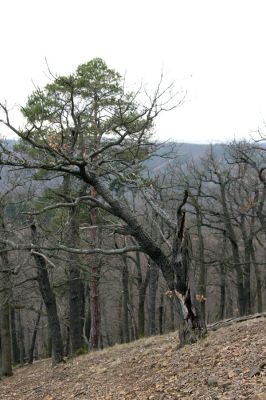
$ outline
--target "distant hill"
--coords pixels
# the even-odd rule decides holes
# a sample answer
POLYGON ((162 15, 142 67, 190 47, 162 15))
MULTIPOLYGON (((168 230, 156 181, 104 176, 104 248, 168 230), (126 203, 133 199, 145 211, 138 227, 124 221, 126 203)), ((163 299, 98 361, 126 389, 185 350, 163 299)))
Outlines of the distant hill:
MULTIPOLYGON (((165 143, 162 143, 159 148, 152 157, 148 160, 147 165, 149 169, 154 170, 158 172, 169 164, 182 164, 193 159, 196 161, 205 156, 208 152, 210 148, 210 145, 206 144, 178 143, 179 142, 169 142, 165 143)), ((212 146, 215 154, 221 155, 224 151, 224 145, 220 144, 216 144, 212 146)))

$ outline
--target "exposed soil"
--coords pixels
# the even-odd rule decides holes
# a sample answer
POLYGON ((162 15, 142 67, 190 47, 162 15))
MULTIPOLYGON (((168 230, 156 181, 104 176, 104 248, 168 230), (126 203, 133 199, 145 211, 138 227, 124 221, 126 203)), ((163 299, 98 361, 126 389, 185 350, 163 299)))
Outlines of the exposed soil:
POLYGON ((263 365, 266 359, 266 317, 242 322, 209 333, 208 337, 193 345, 177 350, 177 334, 173 333, 144 339, 125 345, 117 345, 111 348, 67 360, 65 364, 53 367, 50 360, 37 361, 32 365, 14 369, 14 376, 0 381, 0 400, 61 400, 65 399, 86 400, 115 400, 132 399, 147 400, 198 399, 211 400, 266 399, 266 366, 263 365))

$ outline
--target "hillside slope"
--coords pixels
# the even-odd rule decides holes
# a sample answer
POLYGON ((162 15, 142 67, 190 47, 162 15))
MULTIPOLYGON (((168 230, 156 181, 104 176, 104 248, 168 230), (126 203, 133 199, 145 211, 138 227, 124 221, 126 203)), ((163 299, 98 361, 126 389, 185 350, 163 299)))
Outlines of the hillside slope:
POLYGON ((207 338, 198 343, 176 351, 176 333, 144 339, 125 345, 117 345, 111 348, 82 356, 69 360, 65 364, 52 368, 49 360, 37 362, 33 365, 15 369, 14 376, 0 381, 0 400, 59 400, 68 399, 83 400, 88 399, 92 400, 103 399, 116 400, 120 399, 159 400, 182 399, 224 399, 266 399, 266 369, 256 370, 266 359, 266 317, 256 319, 243 322, 211 332, 207 338))

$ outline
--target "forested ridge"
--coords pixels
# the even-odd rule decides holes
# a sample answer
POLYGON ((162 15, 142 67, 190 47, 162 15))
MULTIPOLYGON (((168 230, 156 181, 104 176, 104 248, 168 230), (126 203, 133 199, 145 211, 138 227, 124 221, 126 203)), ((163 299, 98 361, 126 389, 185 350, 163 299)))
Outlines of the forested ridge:
MULTIPOLYGON (((266 306, 265 198, 266 194, 265 137, 260 131, 256 139, 219 145, 191 145, 154 141, 153 134, 158 116, 182 104, 171 84, 165 87, 162 78, 152 93, 127 91, 122 77, 98 58, 79 66, 71 76, 52 76, 51 82, 43 88, 36 88, 21 111, 25 120, 24 128, 14 126, 7 104, 1 103, 1 133, 10 130, 19 137, 15 144, 1 139, 0 250, 0 295, 1 369, 3 377, 12 375, 12 367, 51 357, 54 366, 71 357, 142 338, 177 330, 179 347, 190 346, 208 336, 207 324, 228 318, 265 312, 266 306)), ((173 348, 178 345, 174 339, 173 348)))

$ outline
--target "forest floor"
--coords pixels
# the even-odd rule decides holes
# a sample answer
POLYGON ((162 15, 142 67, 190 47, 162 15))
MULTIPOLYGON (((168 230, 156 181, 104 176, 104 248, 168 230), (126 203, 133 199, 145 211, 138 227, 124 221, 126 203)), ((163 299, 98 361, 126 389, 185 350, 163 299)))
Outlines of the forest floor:
POLYGON ((262 364, 266 361, 266 317, 255 319, 237 323, 210 333, 206 338, 195 344, 177 350, 177 334, 173 333, 143 339, 124 345, 119 345, 100 351, 81 356, 68 360, 63 364, 52 368, 50 359, 36 362, 32 365, 14 369, 14 376, 0 380, 0 400, 7 400, 117 400, 133 400, 208 399, 212 400, 219 399, 229 400, 249 399, 253 400, 266 399, 266 366, 262 364))

